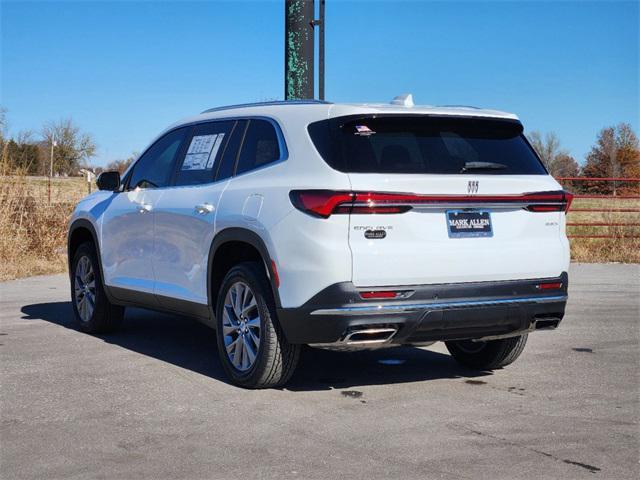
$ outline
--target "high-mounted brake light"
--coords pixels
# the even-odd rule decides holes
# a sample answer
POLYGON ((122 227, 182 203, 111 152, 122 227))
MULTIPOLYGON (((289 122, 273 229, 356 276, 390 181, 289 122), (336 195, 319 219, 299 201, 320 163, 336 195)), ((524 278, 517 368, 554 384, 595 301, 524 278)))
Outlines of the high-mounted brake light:
POLYGON ((332 191, 327 190, 292 190, 289 195, 294 206, 300 210, 311 215, 326 218, 334 214, 397 214, 404 213, 415 208, 423 209, 428 208, 440 209, 445 208, 485 208, 489 206, 496 208, 523 208, 532 212, 545 212, 568 211, 573 195, 565 191, 540 192, 511 195, 506 194, 488 195, 421 195, 400 193, 332 191))

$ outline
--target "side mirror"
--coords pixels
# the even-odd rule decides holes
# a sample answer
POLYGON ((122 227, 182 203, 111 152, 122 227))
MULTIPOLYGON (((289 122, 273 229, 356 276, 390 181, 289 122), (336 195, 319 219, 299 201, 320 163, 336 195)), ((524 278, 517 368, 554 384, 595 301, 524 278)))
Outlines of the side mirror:
POLYGON ((121 181, 120 179, 120 175, 118 171, 106 171, 108 172, 103 172, 97 177, 96 184, 99 190, 111 191, 115 191, 119 189, 121 181))

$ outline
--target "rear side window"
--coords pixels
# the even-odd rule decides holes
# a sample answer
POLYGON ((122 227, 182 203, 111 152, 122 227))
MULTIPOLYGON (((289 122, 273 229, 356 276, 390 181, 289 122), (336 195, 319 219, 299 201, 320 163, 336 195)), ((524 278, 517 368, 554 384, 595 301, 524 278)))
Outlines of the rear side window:
POLYGON ((209 183, 214 181, 215 173, 227 142, 234 123, 233 121, 221 121, 197 125, 190 136, 187 146, 178 163, 175 185, 179 186, 188 185, 195 185, 209 183))
POLYGON ((222 180, 231 177, 233 173, 241 144, 245 134, 248 121, 246 120, 239 120, 236 123, 230 135, 229 141, 225 149, 217 171, 216 180, 222 180))
POLYGON ((243 142, 237 167, 236 174, 239 174, 267 165, 280 159, 281 155, 277 134, 274 125, 265 120, 251 119, 243 142))
POLYGON ((175 159, 186 136, 189 130, 189 126, 171 131, 157 141, 140 157, 134 166, 129 181, 129 188, 159 188, 169 186, 174 168, 175 163, 175 159))
POLYGON ((344 117, 313 123, 307 129, 318 151, 328 164, 340 171, 356 173, 475 174, 546 174, 547 172, 522 134, 522 126, 518 121, 502 120, 420 116, 367 116, 363 117, 344 117))

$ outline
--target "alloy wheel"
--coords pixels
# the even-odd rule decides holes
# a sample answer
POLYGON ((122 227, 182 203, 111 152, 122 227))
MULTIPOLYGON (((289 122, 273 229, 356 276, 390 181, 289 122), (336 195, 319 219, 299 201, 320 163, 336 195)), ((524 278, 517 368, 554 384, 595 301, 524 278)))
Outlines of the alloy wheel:
POLYGON ((238 281, 229 288, 225 297, 222 319, 224 342, 227 356, 233 366, 240 371, 248 371, 255 363, 260 347, 261 321, 256 298, 250 287, 244 282, 238 281))
POLYGON ((76 308, 80 317, 83 322, 89 322, 92 318, 95 306, 96 293, 95 276, 91 261, 88 256, 82 256, 77 263, 74 278, 74 289, 76 308))

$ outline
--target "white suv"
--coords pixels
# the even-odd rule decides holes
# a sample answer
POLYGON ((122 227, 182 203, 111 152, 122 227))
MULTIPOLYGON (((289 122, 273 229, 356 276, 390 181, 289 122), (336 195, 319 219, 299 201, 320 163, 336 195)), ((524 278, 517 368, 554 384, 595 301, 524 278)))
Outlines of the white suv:
POLYGON ((152 143, 122 177, 111 171, 98 177, 99 191, 80 201, 71 219, 68 246, 73 309, 80 328, 90 333, 111 330, 120 323, 126 305, 193 315, 217 330, 218 355, 232 382, 248 388, 284 385, 294 371, 302 344, 344 346, 425 345, 444 340, 454 359, 472 368, 495 369, 514 361, 522 351, 529 331, 557 327, 563 316, 567 297, 569 247, 565 232, 565 215, 572 198, 547 172, 522 133, 523 127, 513 114, 467 107, 417 107, 401 100, 391 104, 361 105, 308 101, 263 103, 212 109, 171 126, 152 143))

